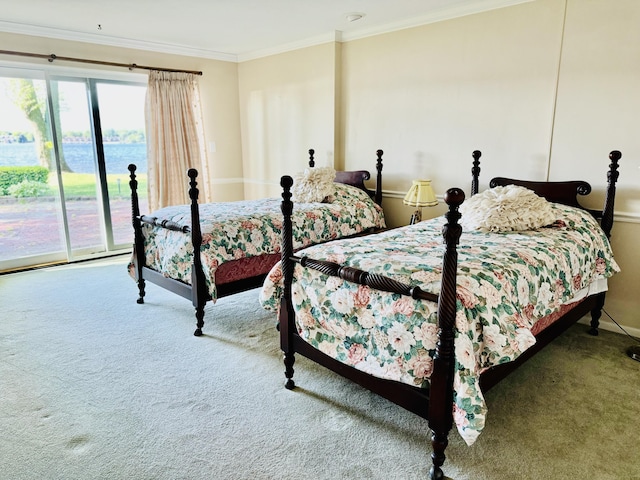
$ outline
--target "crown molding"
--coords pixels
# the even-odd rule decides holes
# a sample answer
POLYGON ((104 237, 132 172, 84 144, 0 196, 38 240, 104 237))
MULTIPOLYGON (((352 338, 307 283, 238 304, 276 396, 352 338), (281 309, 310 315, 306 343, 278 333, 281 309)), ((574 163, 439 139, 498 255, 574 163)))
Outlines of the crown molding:
POLYGON ((80 32, 40 26, 0 21, 0 32, 12 33, 80 42, 102 45, 156 52, 201 58, 234 62, 238 61, 236 55, 185 46, 129 39, 104 35, 80 32))
POLYGON ((330 32, 298 41, 292 42, 274 47, 259 50, 237 55, 238 62, 242 62, 257 59, 288 52, 304 48, 307 48, 332 42, 340 43, 342 40, 343 33, 339 31, 330 32))
POLYGON ((233 54, 179 45, 151 42, 91 33, 79 32, 42 26, 0 21, 0 32, 4 32, 88 43, 201 58, 239 63, 242 62, 332 42, 345 42, 446 20, 534 1, 535 0, 480 0, 463 6, 448 7, 429 14, 412 18, 375 27, 359 29, 351 32, 345 32, 335 31, 289 43, 269 48, 238 54, 233 54))
POLYGON ((382 34, 389 33, 401 30, 471 15, 534 1, 535 0, 479 0, 471 4, 466 4, 462 6, 446 7, 428 14, 412 18, 375 27, 361 29, 351 32, 343 32, 341 40, 345 42, 382 34))

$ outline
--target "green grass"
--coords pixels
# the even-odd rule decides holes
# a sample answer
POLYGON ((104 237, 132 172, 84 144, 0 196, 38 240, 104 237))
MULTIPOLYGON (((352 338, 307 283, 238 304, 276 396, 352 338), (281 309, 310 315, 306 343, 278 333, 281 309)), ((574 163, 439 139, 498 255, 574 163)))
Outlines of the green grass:
MULTIPOLYGON (((92 174, 68 173, 62 173, 65 197, 70 198, 81 197, 92 198, 96 198, 96 176, 92 174)), ((130 198, 129 176, 126 174, 109 174, 107 177, 109 196, 110 199, 125 198, 130 198)), ((138 196, 143 199, 147 197, 147 174, 137 174, 136 176, 138 183, 138 196)), ((58 188, 57 179, 55 175, 51 174, 48 182, 50 189, 49 195, 54 195, 58 188)))
MULTIPOLYGON (((62 173, 65 197, 96 197, 96 178, 94 174, 62 173)), ((109 196, 111 199, 124 197, 129 199, 130 195, 129 179, 128 175, 110 174, 107 177, 109 196), (121 181, 118 186, 118 179, 121 181)), ((142 198, 146 198, 147 194, 147 178, 146 174, 137 174, 138 188, 138 195, 142 198)), ((54 176, 49 182, 52 188, 57 188, 56 179, 54 176)))

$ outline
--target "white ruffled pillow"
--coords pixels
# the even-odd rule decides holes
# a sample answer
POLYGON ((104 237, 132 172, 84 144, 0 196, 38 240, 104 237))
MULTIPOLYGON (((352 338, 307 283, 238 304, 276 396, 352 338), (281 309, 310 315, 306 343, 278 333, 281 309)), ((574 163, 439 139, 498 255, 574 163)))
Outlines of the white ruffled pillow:
POLYGON ((462 204, 459 209, 462 216, 460 222, 465 230, 477 230, 487 232, 500 232, 532 230, 555 222, 556 218, 551 205, 547 200, 537 195, 533 191, 523 187, 514 185, 508 185, 491 188, 473 196, 462 204))
POLYGON ((293 202, 300 203, 322 202, 327 196, 333 192, 333 184, 336 174, 335 168, 329 167, 323 167, 311 168, 309 167, 293 176, 294 182, 291 190, 293 202))

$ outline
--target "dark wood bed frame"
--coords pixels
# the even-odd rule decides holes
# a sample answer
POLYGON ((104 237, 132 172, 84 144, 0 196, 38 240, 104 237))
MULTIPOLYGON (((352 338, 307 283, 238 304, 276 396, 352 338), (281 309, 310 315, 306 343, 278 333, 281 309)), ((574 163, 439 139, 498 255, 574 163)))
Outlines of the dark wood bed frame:
MULTIPOLYGON (((284 356, 286 388, 294 389, 294 354, 298 353, 363 386, 427 420, 432 433, 432 464, 429 474, 431 480, 444 479, 442 468, 448 443, 448 435, 453 425, 454 336, 456 305, 457 246, 462 230, 458 222, 461 216, 458 209, 464 200, 464 192, 458 188, 449 189, 444 196, 448 207, 443 234, 446 249, 444 254, 441 292, 438 296, 386 277, 330 262, 295 256, 292 248, 291 225, 292 204, 290 190, 293 180, 285 175, 281 181, 283 192, 282 212, 284 216, 282 258, 284 289, 279 318, 281 346, 284 356), (436 302, 438 306, 438 339, 429 389, 424 389, 397 382, 376 378, 338 361, 317 350, 298 335, 291 297, 293 270, 296 263, 353 282, 381 290, 436 302)), ((592 317, 589 333, 596 335, 605 298, 605 292, 588 297, 536 336, 537 342, 514 361, 491 368, 481 375, 480 382, 483 391, 487 391, 577 321, 590 312, 592 317)), ((523 181, 499 177, 491 180, 490 186, 513 184, 525 186, 551 201, 578 206, 577 195, 587 195, 592 189, 588 183, 580 181, 558 182, 541 182, 523 181)), ((620 151, 612 151, 609 156, 610 160, 604 210, 588 210, 598 219, 605 233, 609 238, 613 224, 613 213, 620 151)), ((478 192, 479 162, 481 152, 473 151, 472 195, 478 192)))
MULTIPOLYGON (((188 169, 192 228, 154 217, 140 214, 138 194, 138 183, 136 179, 136 165, 129 164, 132 213, 132 221, 134 232, 133 261, 139 293, 138 304, 144 304, 146 280, 190 300, 195 308, 196 324, 195 336, 201 336, 204 323, 204 308, 207 302, 211 300, 207 287, 200 256, 195 254, 190 285, 181 281, 169 278, 145 265, 144 242, 141 224, 145 223, 176 231, 181 231, 186 235, 191 234, 191 240, 195 251, 199 251, 202 243, 202 235, 200 227, 200 216, 198 200, 199 192, 196 179, 198 175, 197 169, 188 169)), ((354 186, 366 192, 378 205, 382 205, 382 150, 377 150, 376 169, 376 190, 370 190, 364 183, 371 178, 370 172, 365 170, 336 172, 336 182, 354 186)), ((261 286, 269 270, 265 273, 222 284, 216 286, 218 298, 252 289, 261 286)), ((314 150, 309 149, 309 167, 315 167, 314 150)), ((274 256, 273 265, 279 260, 279 256, 274 256)))

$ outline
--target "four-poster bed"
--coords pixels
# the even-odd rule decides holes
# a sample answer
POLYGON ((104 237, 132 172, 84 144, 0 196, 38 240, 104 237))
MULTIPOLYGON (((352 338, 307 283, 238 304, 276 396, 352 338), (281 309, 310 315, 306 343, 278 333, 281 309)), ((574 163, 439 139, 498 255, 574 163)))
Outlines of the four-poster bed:
MULTIPOLYGON (((138 304, 144 303, 146 280, 191 300, 195 308, 196 324, 195 336, 202 335, 204 307, 208 301, 231 294, 259 287, 272 266, 280 259, 280 229, 282 223, 279 198, 234 202, 198 204, 197 171, 193 169, 188 170, 190 205, 163 208, 150 215, 140 215, 135 165, 129 165, 134 237, 133 255, 129 267, 130 275, 137 281, 139 292, 138 304), (201 255, 193 255, 193 251, 199 251, 201 255)), ((300 185, 306 182, 311 189, 317 187, 321 172, 325 175, 326 197, 300 204, 296 211, 296 249, 326 241, 375 231, 385 227, 382 207, 382 150, 376 151, 376 190, 370 190, 364 183, 372 177, 367 170, 335 172, 332 168, 315 166, 314 149, 309 149, 309 168, 298 176, 300 185)))
POLYGON ((603 210, 583 209, 576 197, 591 193, 588 182, 534 182, 495 177, 490 183, 489 195, 477 194, 480 151, 474 151, 472 199, 481 205, 497 194, 535 201, 535 211, 542 205, 556 221, 539 228, 490 231, 463 229, 460 221, 465 192, 457 188, 449 189, 444 197, 449 209, 445 217, 353 240, 340 240, 294 252, 291 239, 291 177, 282 177, 282 210, 284 214, 282 260, 269 274, 261 292, 263 307, 279 310, 280 341, 284 356, 286 387, 293 390, 295 352, 305 356, 428 420, 432 432, 431 479, 443 479, 442 467, 450 429, 455 424, 466 443, 473 443, 483 428, 486 411, 482 394, 582 317, 591 312, 591 334, 596 334, 605 298, 606 279, 618 270, 607 240, 611 232, 620 151, 611 151, 605 202, 603 210))

